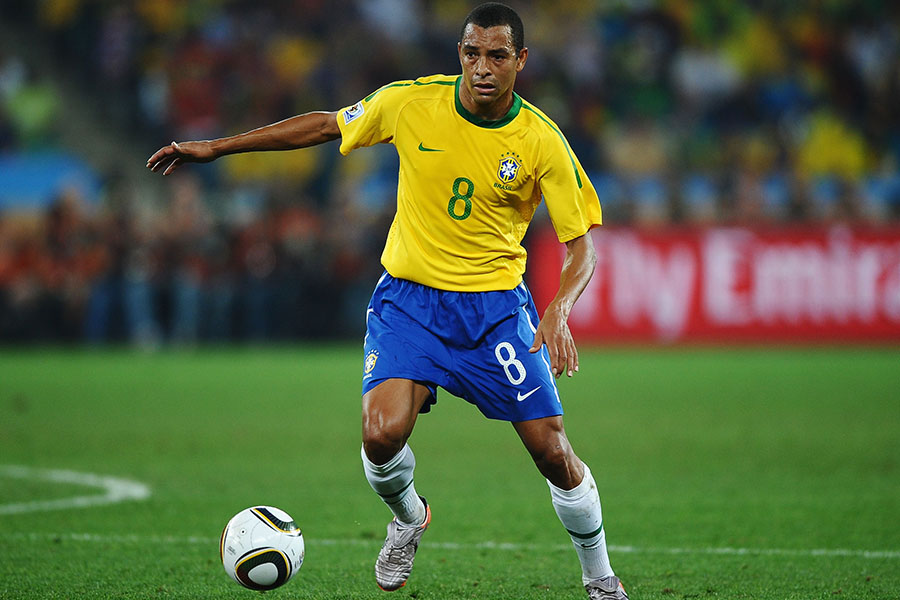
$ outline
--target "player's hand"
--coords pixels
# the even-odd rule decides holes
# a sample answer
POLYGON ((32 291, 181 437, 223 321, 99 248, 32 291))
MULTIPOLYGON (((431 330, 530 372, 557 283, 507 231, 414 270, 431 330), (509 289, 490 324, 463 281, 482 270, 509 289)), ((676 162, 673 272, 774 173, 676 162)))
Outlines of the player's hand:
POLYGON ((570 378, 578 369, 578 353, 570 330, 564 317, 558 311, 549 306, 536 330, 534 342, 528 352, 535 353, 539 351, 542 345, 546 345, 550 358, 550 364, 553 375, 558 378, 564 371, 570 378))
POLYGON ((190 162, 204 163, 212 161, 217 157, 209 141, 193 141, 180 143, 173 141, 172 143, 161 148, 150 157, 147 162, 147 167, 153 172, 163 171, 163 175, 168 175, 183 164, 190 162))

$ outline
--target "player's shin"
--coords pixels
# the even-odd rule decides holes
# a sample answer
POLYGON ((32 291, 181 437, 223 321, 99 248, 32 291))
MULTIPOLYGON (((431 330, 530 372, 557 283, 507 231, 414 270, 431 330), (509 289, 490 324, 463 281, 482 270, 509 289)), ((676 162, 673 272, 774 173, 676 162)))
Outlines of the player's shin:
POLYGON ((600 500, 596 485, 589 468, 584 464, 584 477, 581 483, 571 490, 561 490, 548 481, 554 508, 561 522, 569 533, 581 563, 584 583, 614 574, 609 561, 603 524, 600 500))
POLYGON ((399 522, 404 526, 417 526, 424 522, 426 515, 425 507, 416 492, 413 482, 415 463, 415 458, 411 449, 408 445, 404 445, 400 452, 383 465, 377 465, 371 462, 366 455, 364 449, 360 452, 366 477, 373 490, 378 494, 391 510, 399 522))

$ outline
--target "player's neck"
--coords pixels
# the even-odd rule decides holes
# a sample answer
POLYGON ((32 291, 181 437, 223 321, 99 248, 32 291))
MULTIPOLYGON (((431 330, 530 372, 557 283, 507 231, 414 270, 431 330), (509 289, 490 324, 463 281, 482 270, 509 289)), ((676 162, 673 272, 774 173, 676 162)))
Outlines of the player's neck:
POLYGON ((514 103, 514 99, 513 90, 511 89, 503 96, 488 104, 476 103, 464 85, 459 88, 459 99, 462 106, 470 113, 474 116, 486 121, 494 121, 502 119, 508 114, 514 103))

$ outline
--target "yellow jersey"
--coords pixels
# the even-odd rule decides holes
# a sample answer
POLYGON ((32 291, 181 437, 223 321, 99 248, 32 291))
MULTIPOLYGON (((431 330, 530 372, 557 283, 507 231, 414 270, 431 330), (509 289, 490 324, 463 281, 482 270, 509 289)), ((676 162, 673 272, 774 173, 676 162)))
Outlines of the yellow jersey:
POLYGON ((504 119, 485 122, 465 109, 459 99, 460 76, 437 75, 387 84, 356 104, 339 111, 337 118, 342 137, 340 152, 345 155, 356 148, 391 142, 396 148, 400 161, 396 211, 381 259, 390 275, 447 291, 493 291, 514 289, 523 279, 527 253, 520 243, 543 195, 558 238, 562 243, 578 237, 602 222, 599 197, 559 128, 541 111, 514 93, 514 103, 504 119))

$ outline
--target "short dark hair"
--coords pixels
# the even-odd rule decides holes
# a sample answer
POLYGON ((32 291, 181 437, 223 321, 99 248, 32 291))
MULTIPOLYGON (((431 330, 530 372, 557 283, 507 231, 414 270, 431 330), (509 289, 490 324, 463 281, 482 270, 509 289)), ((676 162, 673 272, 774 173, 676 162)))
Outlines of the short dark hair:
POLYGON ((483 28, 506 25, 510 27, 513 44, 517 55, 524 46, 524 28, 522 20, 516 12, 508 6, 497 2, 488 2, 478 6, 470 12, 463 23, 460 33, 460 42, 464 36, 466 28, 470 23, 483 28))

